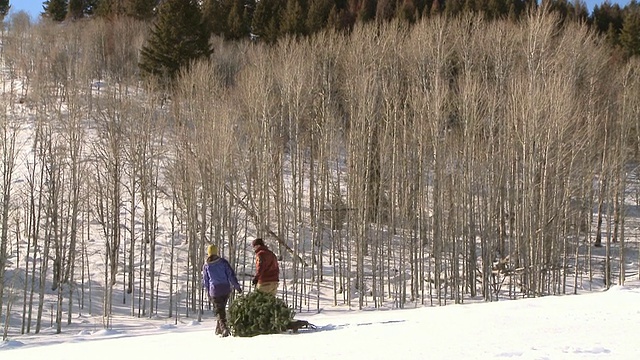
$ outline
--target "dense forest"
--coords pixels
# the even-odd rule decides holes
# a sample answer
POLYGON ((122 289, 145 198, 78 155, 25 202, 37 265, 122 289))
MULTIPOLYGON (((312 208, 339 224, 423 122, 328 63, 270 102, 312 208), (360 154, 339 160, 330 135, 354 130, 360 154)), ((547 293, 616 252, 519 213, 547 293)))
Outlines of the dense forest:
MULTIPOLYGON (((320 27, 312 31, 307 20, 300 33, 285 30, 286 16, 298 3, 291 0, 276 13, 259 17, 259 5, 242 7, 253 24, 263 19, 274 33, 232 35, 231 13, 239 16, 238 5, 231 6, 225 27, 205 14, 226 2, 172 0, 104 2, 49 0, 44 17, 34 24, 23 12, 6 19, 1 48, 2 80, 0 127, 0 315, 5 331, 39 332, 49 305, 59 332, 75 311, 102 312, 107 328, 115 306, 129 307, 131 316, 199 316, 205 301, 200 286, 200 271, 207 243, 216 243, 242 279, 254 270, 247 240, 262 236, 281 258, 281 296, 295 309, 320 309, 322 303, 363 307, 433 305, 564 293, 626 281, 625 256, 638 256, 635 217, 640 195, 636 190, 640 141, 640 66, 631 23, 640 19, 635 1, 624 9, 604 4, 598 11, 617 13, 608 20, 585 14, 563 1, 536 8, 517 1, 486 1, 509 11, 495 13, 471 3, 427 3, 334 3, 320 27), (405 4, 417 10, 399 11, 405 4)), ((305 3, 298 11, 311 15, 314 2, 305 3)))
MULTIPOLYGON (((521 21, 533 7, 544 6, 558 15, 561 22, 565 21, 586 23, 596 29, 598 33, 606 35, 607 41, 625 54, 640 55, 640 41, 637 36, 640 29, 640 12, 637 0, 633 0, 622 8, 618 5, 603 1, 602 5, 596 5, 591 14, 582 0, 546 0, 539 2, 535 0, 260 0, 203 0, 195 2, 200 4, 204 22, 212 33, 228 39, 241 39, 250 37, 272 42, 286 35, 305 36, 327 29, 351 31, 355 25, 371 22, 380 23, 394 19, 411 24, 444 15, 451 18, 470 13, 482 14, 485 19, 507 19, 514 22, 521 21)), ((84 18, 99 17, 111 18, 125 16, 141 20, 152 20, 157 16, 160 0, 45 0, 43 16, 55 21, 76 20, 84 18)))

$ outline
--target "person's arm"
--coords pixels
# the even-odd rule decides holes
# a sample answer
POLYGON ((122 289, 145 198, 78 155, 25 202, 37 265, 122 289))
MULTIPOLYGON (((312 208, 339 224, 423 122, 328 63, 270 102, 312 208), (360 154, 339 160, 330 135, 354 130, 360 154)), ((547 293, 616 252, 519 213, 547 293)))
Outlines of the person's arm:
POLYGON ((255 276, 253 280, 253 284, 255 285, 257 284, 259 279, 262 277, 263 269, 261 258, 261 254, 257 252, 256 257, 256 272, 255 276))
POLYGON ((208 290, 209 276, 207 269, 207 265, 205 264, 202 269, 203 276, 202 279, 202 287, 208 290))
POLYGON ((275 268, 276 273, 279 280, 279 273, 280 275, 279 268, 279 264, 277 256, 272 251, 273 259, 273 265, 275 268))
POLYGON ((227 263, 227 276, 231 284, 237 291, 242 292, 242 288, 238 281, 234 271, 233 270, 230 265, 230 264, 227 263))

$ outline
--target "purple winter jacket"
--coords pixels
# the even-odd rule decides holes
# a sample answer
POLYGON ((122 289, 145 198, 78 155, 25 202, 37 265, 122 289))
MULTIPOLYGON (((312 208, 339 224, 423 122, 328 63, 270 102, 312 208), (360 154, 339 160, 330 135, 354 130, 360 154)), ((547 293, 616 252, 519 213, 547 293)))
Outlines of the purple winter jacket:
POLYGON ((216 297, 230 294, 232 286, 239 291, 241 291, 241 287, 233 270, 227 260, 216 255, 211 255, 207 260, 203 266, 203 279, 202 284, 203 288, 208 289, 209 297, 216 297))

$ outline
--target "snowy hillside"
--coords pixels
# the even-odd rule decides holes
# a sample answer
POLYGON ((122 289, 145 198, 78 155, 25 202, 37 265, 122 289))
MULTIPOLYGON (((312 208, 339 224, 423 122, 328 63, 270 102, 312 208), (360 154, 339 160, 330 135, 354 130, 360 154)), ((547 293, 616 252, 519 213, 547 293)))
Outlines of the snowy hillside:
POLYGON ((115 360, 143 356, 150 359, 192 359, 203 358, 246 359, 443 359, 542 359, 565 360, 600 359, 631 360, 640 357, 636 339, 640 331, 640 287, 634 286, 614 287, 605 292, 477 304, 399 310, 351 311, 344 309, 328 309, 316 315, 305 314, 301 316, 319 327, 310 333, 303 330, 298 334, 264 335, 251 338, 219 338, 213 334, 214 321, 208 315, 201 324, 185 318, 172 325, 168 319, 136 320, 117 318, 113 330, 102 330, 88 318, 79 318, 61 335, 54 335, 50 329, 40 336, 23 336, 0 343, 0 358, 10 360, 50 360, 83 359, 115 360))

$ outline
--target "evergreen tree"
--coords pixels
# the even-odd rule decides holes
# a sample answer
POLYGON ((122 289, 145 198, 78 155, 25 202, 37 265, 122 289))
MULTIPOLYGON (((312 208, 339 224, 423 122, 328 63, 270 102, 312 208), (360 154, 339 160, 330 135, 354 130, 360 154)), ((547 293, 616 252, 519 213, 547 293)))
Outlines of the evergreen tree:
POLYGON ((500 18, 509 14, 510 6, 507 1, 501 0, 489 0, 486 7, 486 13, 489 19, 495 19, 500 18))
POLYGON ((283 34, 302 35, 306 33, 304 18, 305 9, 303 7, 301 0, 287 0, 286 7, 283 14, 282 18, 281 31, 283 34))
POLYGON ((197 0, 165 0, 160 6, 150 34, 141 51, 141 59, 139 65, 143 76, 151 76, 159 78, 164 85, 169 85, 182 67, 188 66, 192 61, 209 57, 212 52, 209 42, 210 34, 208 27, 204 24, 197 0))
POLYGON ((128 0, 125 6, 126 15, 141 20, 151 20, 154 15, 154 10, 158 4, 159 0, 128 0))
POLYGON ((396 16, 400 19, 409 23, 413 23, 417 20, 418 12, 413 0, 401 0, 401 4, 398 8, 396 16))
POLYGON ((375 18, 376 14, 377 3, 376 0, 362 0, 362 3, 357 15, 357 19, 362 22, 367 22, 371 21, 375 18))
POLYGON ((221 35, 227 30, 227 19, 229 19, 229 15, 233 2, 230 0, 206 0, 203 4, 203 14, 205 21, 209 27, 209 30, 212 34, 221 35))
MULTIPOLYGON (((442 13, 443 11, 442 7, 440 3, 440 0, 433 0, 432 4, 431 5, 428 9, 428 12, 429 16, 436 16, 442 13)), ((428 8, 425 8, 425 12, 427 9, 428 8)))
POLYGON ((344 8, 341 8, 335 5, 331 9, 327 21, 327 28, 333 29, 342 32, 348 32, 352 29, 355 22, 355 16, 348 10, 344 8))
POLYGON ((619 45, 619 36, 623 22, 623 14, 618 4, 605 3, 599 6, 595 6, 591 16, 589 20, 597 30, 599 33, 604 34, 609 44, 615 47, 619 45))
POLYGON ((617 33, 622 27, 623 18, 622 11, 618 4, 605 3, 604 4, 595 6, 591 17, 591 21, 596 28, 601 33, 608 33, 611 29, 617 33))
POLYGON ((236 39, 247 38, 250 33, 251 13, 252 7, 246 4, 245 0, 233 0, 228 15, 226 28, 224 32, 226 39, 236 39))
POLYGON ((619 38, 620 45, 621 45, 628 56, 636 56, 640 55, 640 7, 636 6, 635 8, 632 7, 626 12, 619 38))
POLYGON ((329 14, 334 3, 330 0, 311 0, 309 4, 309 8, 307 16, 306 25, 307 29, 309 33, 314 33, 326 27, 329 14))
POLYGON ((98 5, 96 11, 97 14, 102 17, 111 18, 123 15, 126 13, 125 0, 98 0, 98 5))
POLYGON ((84 3, 84 11, 85 15, 90 16, 95 15, 100 5, 100 3, 108 0, 85 0, 84 3))
POLYGON ((457 16, 463 12, 464 5, 465 1, 463 0, 445 0, 447 1, 441 0, 443 1, 439 1, 441 8, 442 6, 441 12, 447 16, 452 18, 457 16))
POLYGON ((263 334, 276 334, 285 331, 289 323, 293 318, 295 314, 293 310, 281 299, 270 294, 266 294, 258 291, 254 291, 244 296, 241 296, 235 299, 229 308, 229 320, 228 324, 234 336, 245 337, 250 337, 263 334))
POLYGON ((394 17, 396 8, 396 0, 378 0, 376 7, 376 19, 381 22, 390 20, 394 17))
POLYGON ((256 5, 252 21, 252 29, 253 33, 259 36, 261 40, 270 43, 275 42, 280 34, 280 27, 279 27, 281 15, 280 9, 282 9, 282 0, 261 0, 256 5))
POLYGON ((431 4, 431 0, 414 0, 414 5, 416 8, 416 16, 418 19, 422 18, 422 16, 424 12, 425 7, 426 7, 431 4))
POLYGON ((68 10, 66 18, 72 20, 76 20, 82 18, 84 14, 84 0, 69 0, 68 6, 68 10))
POLYGON ((42 16, 50 19, 57 22, 62 22, 67 17, 68 1, 66 0, 48 0, 43 3, 43 11, 42 16))
POLYGON ((9 0, 0 0, 0 21, 4 21, 4 19, 8 14, 11 7, 9 3, 9 0))
POLYGON ((609 43, 610 44, 615 47, 619 45, 619 31, 615 29, 614 24, 610 22, 609 27, 609 28, 606 33, 606 38, 609 43))
POLYGON ((561 23, 563 24, 567 21, 582 21, 586 20, 588 14, 587 13, 586 6, 578 1, 576 3, 572 3, 567 0, 554 0, 549 2, 549 10, 558 14, 559 14, 561 23))

